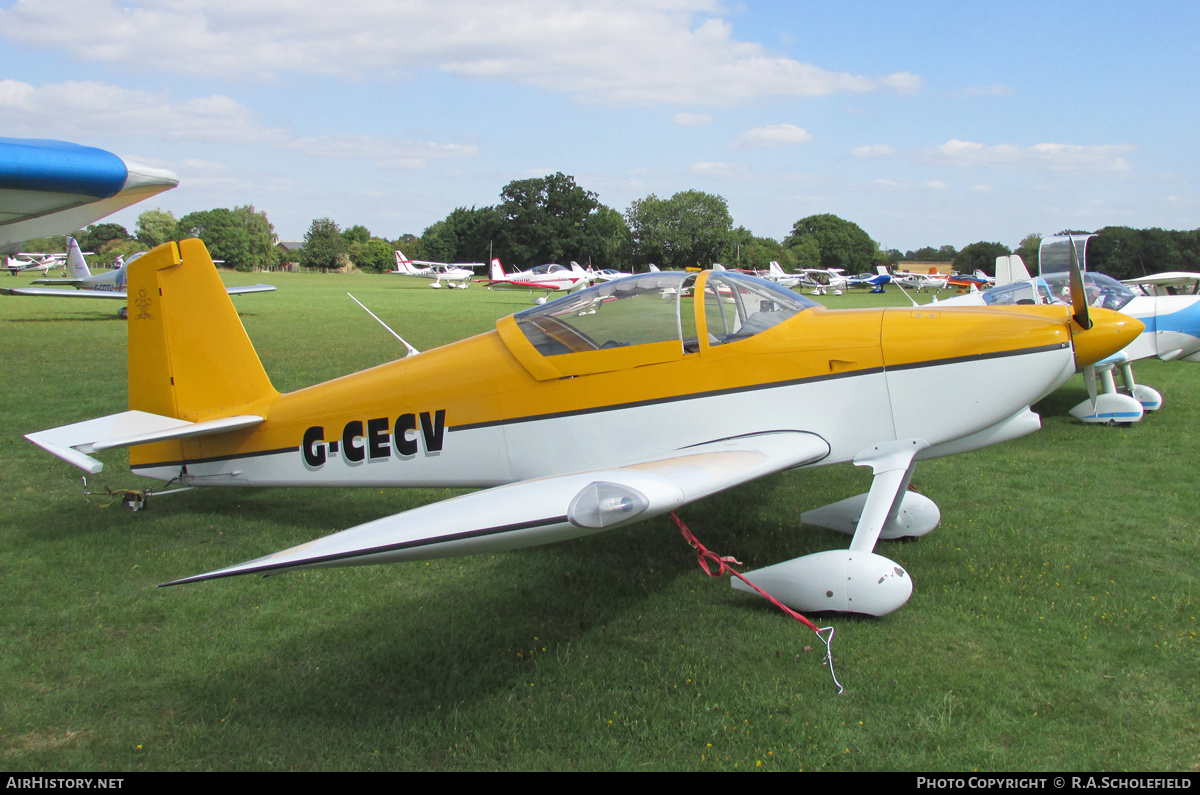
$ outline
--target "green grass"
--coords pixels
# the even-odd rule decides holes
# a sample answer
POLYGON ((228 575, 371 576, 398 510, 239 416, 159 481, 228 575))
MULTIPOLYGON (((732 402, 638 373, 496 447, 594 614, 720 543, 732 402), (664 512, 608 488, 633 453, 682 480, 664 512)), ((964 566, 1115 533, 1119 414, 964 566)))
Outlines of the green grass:
MULTIPOLYGON (((117 450, 85 500, 79 473, 20 438, 23 433, 125 409, 125 325, 110 302, 1 298, 7 374, 0 417, 0 644, 0 768, 16 771, 509 769, 1032 770, 1200 770, 1199 684, 1200 542, 1196 526, 1200 368, 1184 364, 1142 363, 1138 378, 1164 391, 1166 408, 1131 428, 1087 428, 1066 419, 1065 410, 1085 396, 1078 378, 1042 403, 1043 431, 1005 445, 920 464, 914 483, 942 507, 943 524, 922 540, 879 547, 911 572, 917 588, 908 605, 884 619, 829 617, 844 695, 837 695, 811 633, 755 599, 705 577, 666 517, 578 541, 502 555, 236 579, 161 590, 160 582, 236 562, 448 495, 432 490, 200 490, 157 498, 136 515, 114 504, 103 489, 139 486, 117 450)), ((288 390, 386 361, 401 347, 343 294, 349 290, 421 350, 489 329, 497 317, 530 305, 527 293, 404 288, 394 276, 266 275, 280 291, 234 299, 276 387, 288 390)), ((865 490, 869 474, 848 466, 777 475, 687 507, 681 514, 708 547, 757 566, 848 543, 843 536, 799 526, 800 512, 865 490)), ((904 304, 894 289, 884 297, 859 293, 823 299, 832 305, 904 304)), ((259 275, 225 275, 228 282, 259 282, 259 275)))

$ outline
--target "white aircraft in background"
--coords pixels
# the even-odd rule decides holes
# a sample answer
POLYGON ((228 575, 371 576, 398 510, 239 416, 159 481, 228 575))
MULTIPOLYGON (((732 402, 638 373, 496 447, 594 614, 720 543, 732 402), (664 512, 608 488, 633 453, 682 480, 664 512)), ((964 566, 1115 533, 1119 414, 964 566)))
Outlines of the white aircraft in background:
MULTIPOLYGON (((572 262, 570 268, 557 264, 544 264, 526 271, 506 273, 499 259, 495 258, 491 262, 489 279, 480 279, 491 289, 509 289, 544 290, 549 292, 578 290, 588 286, 596 279, 576 262, 572 262)), ((545 297, 540 297, 537 303, 545 303, 545 297)))
POLYGON ((473 268, 483 267, 485 263, 448 263, 406 259, 401 251, 397 250, 395 254, 397 268, 389 273, 410 277, 416 277, 430 280, 432 288, 441 288, 443 281, 447 286, 465 289, 469 287, 474 276, 473 268))
MULTIPOLYGON (((59 285, 55 287, 0 288, 0 294, 22 296, 114 299, 123 301, 127 299, 127 267, 142 254, 134 254, 127 262, 118 257, 113 270, 96 275, 92 274, 75 239, 69 238, 66 264, 70 275, 66 278, 45 278, 33 280, 32 284, 59 285)), ((227 292, 231 295, 275 291, 275 285, 259 284, 245 287, 226 287, 227 292)), ((126 308, 122 307, 118 314, 125 318, 126 308)))
POLYGON ((849 285, 849 277, 845 275, 844 269, 837 268, 823 269, 806 268, 801 270, 802 276, 799 286, 811 288, 810 294, 817 295, 823 295, 830 291, 839 296, 849 285))
POLYGON ((892 274, 892 281, 903 286, 915 289, 919 292, 930 290, 937 292, 948 287, 949 276, 939 273, 936 269, 932 268, 925 274, 903 271, 892 274))
POLYGON ((619 271, 615 269, 609 269, 595 270, 589 267, 587 271, 593 283, 610 281, 632 275, 631 273, 619 271))
POLYGON ((14 253, 23 241, 67 233, 79 229, 119 210, 176 186, 179 177, 168 171, 132 163, 104 150, 61 141, 7 138, 0 138, 0 253, 14 253))
POLYGON ((942 301, 937 306, 1039 304, 1070 303, 1073 294, 1070 272, 1061 268, 1076 251, 1081 263, 1083 291, 1089 305, 1120 311, 1141 321, 1146 328, 1131 344, 1117 354, 1083 369, 1090 397, 1069 412, 1083 422, 1127 424, 1141 419, 1144 412, 1162 407, 1162 395, 1155 390, 1134 381, 1131 362, 1155 356, 1164 361, 1200 362, 1200 295, 1139 295, 1130 287, 1106 275, 1086 272, 1086 241, 1095 235, 1045 237, 1039 250, 1040 277, 1031 277, 1018 255, 997 258, 997 287, 942 301), (1114 378, 1116 369, 1122 374, 1124 393, 1117 389, 1114 378))
POLYGON ((44 277, 51 268, 63 268, 67 255, 63 253, 28 253, 22 252, 15 255, 7 256, 5 264, 11 275, 33 271, 41 271, 44 277))
POLYGON ((1149 296, 1186 295, 1195 295, 1200 293, 1200 273, 1190 272, 1165 272, 1133 279, 1122 280, 1123 284, 1133 287, 1136 291, 1149 296))

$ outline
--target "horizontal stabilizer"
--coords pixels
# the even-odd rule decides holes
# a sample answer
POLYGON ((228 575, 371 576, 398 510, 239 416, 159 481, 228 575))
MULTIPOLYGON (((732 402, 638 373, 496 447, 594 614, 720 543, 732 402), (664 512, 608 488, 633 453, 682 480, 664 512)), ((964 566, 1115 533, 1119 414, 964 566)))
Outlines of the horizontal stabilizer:
POLYGON ((29 434, 25 438, 62 459, 92 474, 101 472, 104 464, 87 454, 110 448, 222 433, 252 427, 264 422, 262 417, 250 415, 223 418, 195 423, 140 411, 133 410, 29 434))
POLYGON ((227 287, 227 292, 231 295, 236 295, 256 293, 271 292, 277 289, 274 285, 265 284, 261 284, 237 287, 227 287))
POLYGON ((42 288, 31 287, 27 288, 0 288, 0 294, 10 295, 40 296, 86 298, 117 299, 124 301, 127 297, 125 291, 101 290, 86 290, 48 287, 42 288))
POLYGON ((167 583, 173 585, 250 573, 271 573, 301 568, 345 566, 496 552, 579 537, 666 513, 692 501, 764 475, 822 460, 830 451, 822 437, 799 431, 777 431, 703 444, 682 450, 675 456, 614 469, 547 477, 483 490, 383 518, 242 564, 167 583))

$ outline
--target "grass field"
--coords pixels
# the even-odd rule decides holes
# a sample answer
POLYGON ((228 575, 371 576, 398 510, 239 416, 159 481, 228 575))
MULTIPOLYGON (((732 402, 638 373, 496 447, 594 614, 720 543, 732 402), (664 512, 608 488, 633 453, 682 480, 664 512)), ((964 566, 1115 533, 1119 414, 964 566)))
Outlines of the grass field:
MULTIPOLYGON (((1200 770, 1200 535, 1197 531, 1200 413, 1200 366, 1151 362, 1137 367, 1139 379, 1163 391, 1166 408, 1130 428, 1083 427, 1064 413, 1086 395, 1079 377, 1038 406, 1044 430, 1006 445, 919 464, 913 483, 941 506, 943 524, 920 541, 879 546, 913 575, 916 591, 907 606, 883 619, 832 617, 837 673, 847 692, 838 696, 813 635, 769 606, 699 572, 693 555, 666 517, 591 538, 502 555, 224 580, 162 590, 156 584, 244 560, 449 495, 449 491, 213 489, 155 498, 138 514, 114 504, 103 489, 147 486, 129 474, 121 450, 84 491, 79 472, 22 440, 21 434, 125 409, 125 324, 106 301, 0 298, 6 370, 0 415, 0 643, 0 769, 16 771, 249 770, 1200 770)), ((349 290, 420 350, 490 329, 496 318, 530 305, 527 294, 406 288, 387 275, 226 274, 227 283, 274 282, 279 292, 233 299, 277 389, 289 390, 396 358, 401 347, 345 296, 349 290)), ((848 544, 844 536, 799 525, 800 512, 866 490, 870 474, 847 466, 780 474, 687 507, 680 513, 707 546, 753 567, 848 544)), ((902 294, 830 297, 846 305, 903 304, 902 294)), ((957 411, 931 396, 929 412, 957 411)))

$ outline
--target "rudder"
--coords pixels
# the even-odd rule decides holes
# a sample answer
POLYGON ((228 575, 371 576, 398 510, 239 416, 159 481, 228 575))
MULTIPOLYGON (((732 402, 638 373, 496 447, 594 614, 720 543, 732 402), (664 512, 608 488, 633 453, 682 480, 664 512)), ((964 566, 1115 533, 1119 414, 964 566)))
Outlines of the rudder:
POLYGON ((163 244, 128 265, 128 367, 129 408, 195 422, 234 414, 249 413, 276 395, 204 244, 198 238, 163 244))

